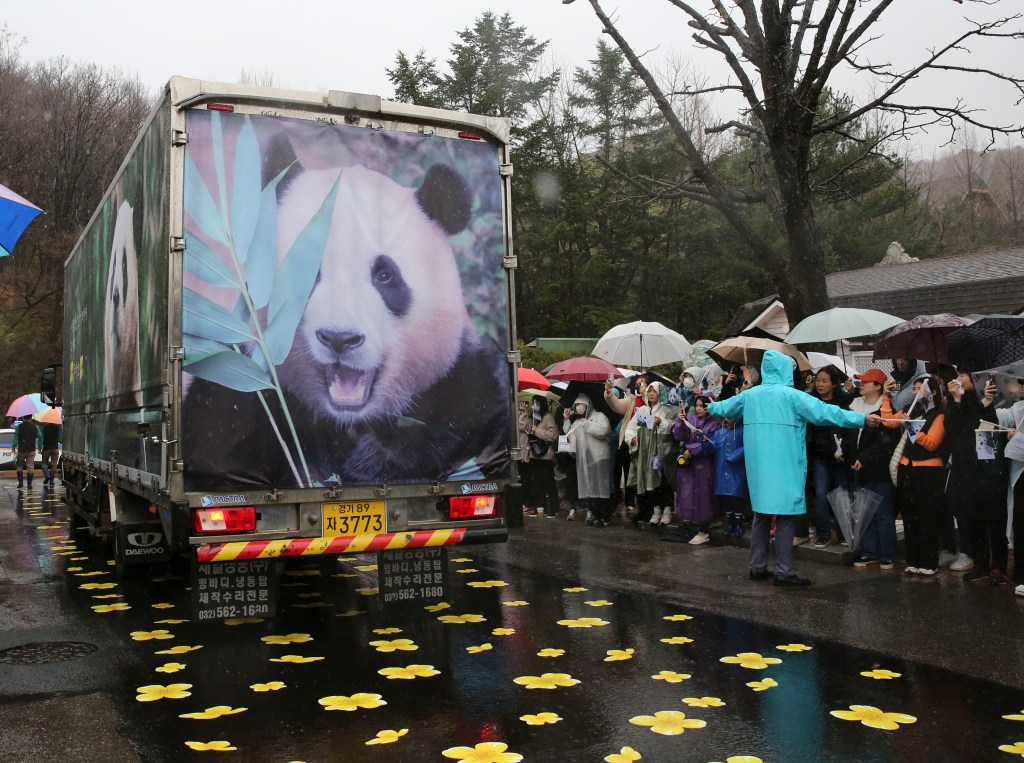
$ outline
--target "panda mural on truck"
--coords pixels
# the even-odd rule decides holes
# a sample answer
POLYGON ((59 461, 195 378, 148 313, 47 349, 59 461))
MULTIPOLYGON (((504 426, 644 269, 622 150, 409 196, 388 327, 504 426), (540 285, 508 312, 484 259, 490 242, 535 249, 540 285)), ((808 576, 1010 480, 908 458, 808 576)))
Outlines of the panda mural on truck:
POLYGON ((191 159, 186 169, 186 270, 184 312, 186 391, 182 411, 186 489, 207 490, 238 483, 284 487, 427 482, 508 475, 508 379, 504 364, 505 301, 500 205, 496 152, 491 146, 443 139, 289 120, 197 113, 204 122, 189 126, 191 159), (201 152, 205 135, 213 145, 220 133, 221 151, 201 152), (244 172, 259 156, 258 172, 244 172), (484 295, 479 305, 465 296, 484 295))

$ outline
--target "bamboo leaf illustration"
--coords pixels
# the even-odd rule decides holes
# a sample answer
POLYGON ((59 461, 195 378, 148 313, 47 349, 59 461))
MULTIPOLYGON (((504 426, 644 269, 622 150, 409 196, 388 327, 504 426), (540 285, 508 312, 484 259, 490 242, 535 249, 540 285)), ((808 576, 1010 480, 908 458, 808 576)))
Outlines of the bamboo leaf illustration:
POLYGON ((237 278, 228 265, 199 237, 190 234, 186 230, 186 247, 184 261, 185 270, 195 275, 211 286, 228 286, 236 288, 240 288, 237 278))
POLYGON ((257 202, 253 204, 254 208, 258 205, 259 213, 246 261, 245 276, 251 299, 255 308, 260 309, 266 306, 270 300, 275 278, 275 270, 277 263, 277 186, 289 169, 287 168, 280 173, 263 189, 257 202))
POLYGON ((305 309, 319 270, 333 214, 335 199, 340 181, 340 176, 317 212, 292 245, 278 270, 269 304, 268 323, 264 338, 270 352, 272 364, 277 365, 284 361, 290 351, 294 336, 305 309))
POLYGON ((183 337, 183 344, 185 356, 185 362, 190 363, 211 355, 221 352, 232 351, 230 347, 220 342, 191 334, 186 333, 183 337))
POLYGON ((185 162, 185 195, 187 212, 207 237, 215 241, 227 244, 228 238, 218 208, 199 170, 190 154, 186 151, 185 162))
POLYGON ((235 150, 234 173, 231 203, 231 234, 239 261, 245 263, 259 218, 262 214, 260 185, 261 181, 261 163, 258 142, 249 116, 246 115, 237 138, 235 150))
POLYGON ((184 369, 195 376, 238 391, 249 392, 273 388, 273 384, 265 372, 260 368, 245 354, 229 350, 204 357, 197 361, 185 364, 184 369))
POLYGON ((256 339, 248 326, 234 314, 194 291, 185 288, 183 303, 183 332, 226 343, 240 343, 256 339))

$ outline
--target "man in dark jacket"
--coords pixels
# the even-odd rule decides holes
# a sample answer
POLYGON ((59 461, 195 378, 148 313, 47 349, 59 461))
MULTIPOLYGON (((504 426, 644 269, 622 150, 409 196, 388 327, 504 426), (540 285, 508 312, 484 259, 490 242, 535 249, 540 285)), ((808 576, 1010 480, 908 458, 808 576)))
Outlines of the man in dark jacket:
MULTIPOLYGON (((845 431, 843 438, 843 450, 846 462, 856 476, 856 484, 879 495, 881 501, 860 542, 861 553, 853 566, 863 568, 879 566, 886 571, 893 568, 897 544, 892 483, 889 471, 889 464, 900 436, 900 431, 884 427, 845 431)), ((886 376, 880 369, 872 368, 862 374, 856 374, 855 378, 861 381, 861 396, 854 399, 850 406, 851 410, 866 414, 878 412, 886 376)))
POLYGON ((56 468, 59 463, 61 431, 61 425, 54 423, 43 423, 42 428, 42 465, 44 477, 44 485, 48 484, 52 486, 54 482, 56 468))
POLYGON ((27 487, 31 491, 34 470, 36 451, 42 447, 42 433, 38 424, 29 416, 24 416, 20 425, 15 428, 12 444, 12 450, 17 450, 16 463, 16 469, 19 488, 23 487, 23 469, 28 468, 27 487))

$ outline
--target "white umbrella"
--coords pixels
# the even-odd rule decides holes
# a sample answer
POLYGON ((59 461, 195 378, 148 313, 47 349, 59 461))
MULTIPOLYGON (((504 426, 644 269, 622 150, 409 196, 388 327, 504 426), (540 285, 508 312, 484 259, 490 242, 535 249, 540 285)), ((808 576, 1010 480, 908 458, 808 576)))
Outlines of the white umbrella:
POLYGON ((792 344, 827 342, 856 337, 874 335, 905 321, 901 318, 881 312, 867 309, 837 307, 809 316, 796 325, 786 337, 786 342, 792 344))
POLYGON ((600 339, 591 354, 618 365, 651 367, 679 361, 692 350, 692 346, 682 335, 656 322, 635 321, 613 327, 600 339))
POLYGON ((845 361, 838 356, 816 352, 806 352, 807 358, 811 364, 811 368, 815 373, 823 367, 829 365, 834 365, 848 377, 850 374, 845 361))

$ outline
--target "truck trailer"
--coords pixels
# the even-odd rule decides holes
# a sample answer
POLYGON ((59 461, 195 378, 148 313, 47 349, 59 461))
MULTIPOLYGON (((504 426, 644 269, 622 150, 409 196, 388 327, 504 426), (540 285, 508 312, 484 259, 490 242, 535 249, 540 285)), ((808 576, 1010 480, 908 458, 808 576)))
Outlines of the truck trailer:
POLYGON ((273 581, 287 557, 379 552, 410 559, 418 574, 399 576, 396 590, 380 589, 386 600, 441 597, 437 550, 455 544, 505 541, 507 537, 505 491, 516 482, 516 349, 510 207, 509 121, 382 100, 376 96, 337 91, 317 93, 172 77, 65 265, 63 396, 65 497, 78 530, 112 537, 117 568, 185 556, 193 571, 193 613, 199 619, 273 615, 273 581))

